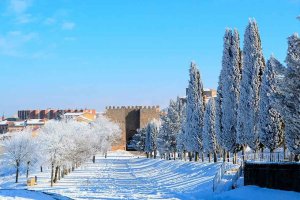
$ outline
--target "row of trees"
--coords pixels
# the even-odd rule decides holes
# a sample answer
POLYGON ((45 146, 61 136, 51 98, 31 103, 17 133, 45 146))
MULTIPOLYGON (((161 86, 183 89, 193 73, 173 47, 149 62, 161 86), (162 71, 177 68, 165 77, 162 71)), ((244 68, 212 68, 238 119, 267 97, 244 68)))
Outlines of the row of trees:
POLYGON ((26 167, 27 174, 26 172, 28 178, 29 169, 39 167, 42 172, 43 170, 43 166, 51 167, 51 186, 66 174, 72 171, 81 164, 92 157, 94 162, 96 153, 106 153, 116 141, 120 138, 121 132, 120 127, 103 116, 99 116, 96 121, 88 124, 72 120, 52 120, 48 122, 35 134, 29 129, 14 133, 10 138, 3 141, 5 161, 6 165, 5 167, 14 167, 16 171, 16 182, 18 182, 19 172, 26 167))
POLYGON ((288 39, 288 50, 286 59, 287 69, 273 55, 266 63, 263 55, 261 41, 256 21, 251 19, 245 29, 243 51, 240 47, 240 38, 237 30, 226 29, 224 39, 222 65, 217 92, 217 97, 205 104, 203 85, 199 71, 195 63, 191 63, 189 84, 186 98, 179 98, 175 101, 171 100, 169 106, 161 118, 161 122, 152 122, 144 129, 139 130, 134 139, 134 143, 137 149, 147 152, 150 156, 154 151, 154 158, 158 150, 163 158, 177 153, 184 158, 187 151, 191 161, 193 156, 197 161, 202 154, 214 155, 214 161, 217 161, 217 154, 223 152, 223 159, 227 157, 226 153, 233 153, 235 162, 237 152, 242 151, 244 153, 245 147, 250 147, 255 153, 260 149, 268 148, 272 152, 279 147, 286 147, 297 156, 300 152, 300 68, 300 39, 296 33, 288 39))

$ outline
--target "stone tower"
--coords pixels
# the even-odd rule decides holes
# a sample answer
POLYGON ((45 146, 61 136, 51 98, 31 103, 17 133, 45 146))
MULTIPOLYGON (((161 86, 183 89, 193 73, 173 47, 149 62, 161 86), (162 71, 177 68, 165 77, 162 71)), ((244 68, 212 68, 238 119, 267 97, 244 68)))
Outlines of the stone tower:
POLYGON ((113 147, 113 150, 134 150, 127 146, 135 133, 136 133, 136 130, 140 128, 144 128, 151 120, 155 119, 159 119, 160 115, 160 110, 159 106, 124 106, 120 107, 108 106, 110 107, 106 107, 106 110, 105 115, 113 121, 119 124, 120 127, 122 131, 122 136, 120 141, 119 144, 113 147))

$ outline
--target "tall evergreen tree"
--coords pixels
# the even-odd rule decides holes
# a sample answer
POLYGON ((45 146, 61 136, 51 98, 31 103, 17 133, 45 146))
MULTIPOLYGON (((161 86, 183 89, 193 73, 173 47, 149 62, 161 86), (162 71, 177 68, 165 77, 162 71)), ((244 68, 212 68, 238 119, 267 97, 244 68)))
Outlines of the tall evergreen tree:
POLYGON ((153 121, 149 122, 146 128, 145 146, 145 153, 146 151, 148 158, 150 154, 151 158, 152 157, 152 153, 154 153, 154 158, 156 158, 157 150, 157 138, 159 130, 159 121, 155 120, 151 120, 153 121))
POLYGON ((284 81, 284 114, 285 125, 286 142, 288 149, 296 155, 296 156, 300 154, 300 94, 300 39, 297 33, 288 38, 288 47, 287 56, 285 62, 287 63, 287 67, 285 76, 284 81))
POLYGON ((185 145, 185 134, 186 116, 186 98, 180 98, 178 97, 177 99, 179 108, 180 120, 181 125, 179 133, 177 134, 176 143, 176 147, 178 152, 181 153, 185 153, 186 149, 184 145, 185 145))
POLYGON ((186 135, 186 145, 187 151, 191 152, 195 152, 197 154, 201 152, 202 150, 202 132, 203 124, 204 108, 204 104, 203 85, 201 80, 200 73, 195 63, 191 63, 190 72, 190 76, 189 85, 187 93, 187 108, 186 135))
POLYGON ((190 74, 190 78, 189 85, 187 93, 187 111, 186 116, 187 114, 186 125, 186 145, 187 151, 191 152, 195 152, 197 154, 202 151, 202 132, 203 124, 204 108, 203 89, 203 85, 201 80, 200 73, 195 63, 191 63, 190 74))
POLYGON ((281 115, 276 108, 275 101, 274 99, 277 92, 277 87, 276 76, 278 76, 276 69, 284 67, 272 56, 267 63, 266 67, 263 74, 261 90, 260 99, 259 121, 260 123, 260 134, 259 138, 261 143, 268 148, 272 152, 283 144, 284 138, 284 123, 283 119, 281 115))
POLYGON ((242 78, 241 82, 240 91, 240 99, 238 111, 238 129, 237 140, 239 144, 244 145, 249 145, 253 150, 257 150, 259 146, 259 139, 258 141, 259 134, 258 125, 259 120, 258 116, 259 106, 259 96, 263 71, 265 67, 265 63, 262 51, 262 47, 257 24, 255 20, 250 19, 244 35, 243 60, 242 78))
POLYGON ((209 153, 210 156, 212 152, 214 156, 214 162, 218 161, 217 160, 216 154, 217 148, 216 131, 215 125, 216 115, 215 105, 215 101, 212 97, 212 99, 210 99, 206 107, 204 118, 203 136, 203 146, 204 152, 209 153))
POLYGON ((219 76, 219 80, 218 84, 216 101, 216 136, 218 143, 222 148, 224 145, 223 131, 222 122, 221 124, 223 114, 222 111, 222 102, 223 100, 222 87, 223 89, 222 84, 223 86, 222 76, 220 76, 224 73, 222 73, 223 69, 221 69, 221 72, 219 76))
POLYGON ((145 149, 145 144, 146 132, 146 128, 140 128, 142 129, 138 129, 136 134, 133 137, 130 143, 130 144, 135 150, 140 151, 144 151, 145 149))
POLYGON ((157 140, 157 142, 158 148, 157 148, 159 152, 161 157, 169 156, 170 151, 169 150, 170 145, 169 136, 170 131, 169 130, 170 123, 170 119, 169 119, 167 114, 166 114, 162 116, 161 115, 160 121, 161 119, 161 124, 158 135, 157 140))
POLYGON ((179 100, 175 101, 171 100, 168 108, 167 109, 167 114, 161 117, 162 124, 158 137, 158 144, 160 153, 167 153, 169 157, 169 153, 173 153, 175 159, 175 154, 177 150, 176 147, 177 147, 176 140, 177 136, 180 131, 181 127, 181 123, 179 105, 179 100))
POLYGON ((236 153, 239 147, 236 141, 237 133, 237 112, 240 92, 240 88, 241 72, 242 68, 241 61, 242 63, 241 57, 240 42, 238 30, 234 30, 234 33, 230 30, 227 29, 225 33, 224 40, 224 46, 222 62, 222 75, 223 79, 222 88, 222 92, 223 96, 222 101, 222 105, 221 109, 223 114, 221 119, 223 135, 222 140, 223 148, 227 151, 236 153))
POLYGON ((179 105, 179 99, 176 100, 178 101, 175 101, 171 100, 168 108, 168 112, 167 115, 169 119, 169 140, 169 151, 174 153, 174 157, 175 159, 175 154, 177 151, 176 146, 176 140, 177 136, 180 131, 181 127, 181 123, 179 105))

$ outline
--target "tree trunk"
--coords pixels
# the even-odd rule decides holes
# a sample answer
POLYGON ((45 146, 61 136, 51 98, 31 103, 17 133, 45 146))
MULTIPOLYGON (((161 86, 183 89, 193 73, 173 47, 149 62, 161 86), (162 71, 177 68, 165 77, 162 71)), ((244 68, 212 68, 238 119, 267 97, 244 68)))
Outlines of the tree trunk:
POLYGON ((56 165, 55 170, 54 183, 57 183, 58 177, 58 171, 59 167, 57 166, 56 165))
POLYGON ((287 158, 286 153, 287 148, 285 143, 283 144, 284 156, 284 160, 288 159, 287 158))
POLYGON ((146 152, 146 157, 149 158, 149 152, 146 152))
POLYGON ((65 168, 64 166, 61 173, 61 178, 64 178, 65 168))
POLYGON ((295 162, 299 162, 299 155, 297 154, 294 155, 294 160, 295 162))
POLYGON ((26 178, 28 178, 29 174, 29 169, 30 161, 28 161, 27 164, 26 174, 26 178))
POLYGON ((184 161, 186 161, 186 150, 184 150, 183 155, 184 161))
POLYGON ((270 159, 269 160, 270 162, 274 160, 274 150, 272 149, 270 149, 270 159))
POLYGON ((227 162, 230 162, 230 152, 227 152, 227 162))
POLYGON ((188 152, 189 161, 192 161, 192 153, 190 152, 188 152))
POLYGON ((52 163, 51 166, 51 187, 53 187, 53 183, 54 171, 54 163, 52 163))
POLYGON ((211 161, 211 153, 208 154, 209 160, 209 164, 211 161))
POLYGON ((226 159, 227 155, 225 149, 223 149, 223 162, 226 162, 226 159))
POLYGON ((156 159, 157 155, 157 153, 155 149, 154 151, 154 159, 156 159))
POLYGON ((204 162, 204 153, 202 151, 201 156, 202 162, 204 162))
POLYGON ((61 167, 59 167, 58 172, 58 180, 62 179, 61 178, 61 167))
POLYGON ((245 159, 245 145, 242 145, 242 160, 244 163, 245 159))
POLYGON ((176 151, 174 151, 174 160, 176 160, 176 151))
POLYGON ((199 159, 199 153, 197 152, 195 152, 195 161, 196 163, 199 159))
POLYGON ((263 162, 264 156, 264 148, 262 146, 261 151, 261 159, 263 162))
POLYGON ((19 173, 19 169, 20 163, 18 160, 16 163, 16 178, 15 182, 18 183, 19 173))
POLYGON ((93 162, 94 164, 95 162, 95 155, 94 155, 92 160, 93 162))
POLYGON ((218 162, 217 161, 217 154, 214 150, 214 163, 218 162))
POLYGON ((237 156, 237 152, 234 152, 233 155, 233 164, 237 164, 237 158, 238 160, 237 156))

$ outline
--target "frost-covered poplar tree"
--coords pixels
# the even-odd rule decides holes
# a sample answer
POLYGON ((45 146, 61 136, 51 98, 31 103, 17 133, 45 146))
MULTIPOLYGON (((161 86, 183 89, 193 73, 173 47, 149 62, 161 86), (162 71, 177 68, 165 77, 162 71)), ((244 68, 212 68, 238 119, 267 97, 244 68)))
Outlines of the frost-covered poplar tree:
POLYGON ((284 93, 284 113, 286 142, 288 149, 296 155, 295 160, 300 153, 300 93, 300 39, 297 33, 288 38, 288 47, 287 56, 285 61, 287 65, 284 81, 284 87, 283 85, 284 93))
POLYGON ((157 140, 158 150, 160 154, 160 156, 165 158, 167 156, 169 159, 170 147, 170 140, 169 133, 170 133, 169 129, 170 125, 170 119, 169 119, 167 114, 161 116, 160 121, 161 119, 161 124, 158 135, 157 140))
POLYGON ((152 156, 152 151, 153 153, 154 158, 156 158, 157 152, 157 138, 159 130, 160 123, 159 122, 159 121, 155 119, 148 123, 148 124, 146 128, 145 148, 145 152, 146 152, 148 157, 150 153, 151 158, 152 156))
POLYGON ((181 127, 180 109, 179 104, 179 99, 176 100, 178 101, 175 101, 171 100, 168 109, 167 107, 167 112, 165 116, 162 116, 161 120, 162 122, 162 127, 161 127, 158 139, 158 143, 160 151, 160 152, 169 153, 167 154, 173 153, 175 160, 175 155, 177 151, 176 146, 177 148, 177 144, 176 142, 177 136, 180 131, 181 127))
POLYGON ((217 158, 216 154, 218 143, 217 145, 216 134, 215 122, 216 118, 215 101, 212 97, 212 99, 210 99, 206 107, 204 118, 203 136, 203 146, 204 152, 209 153, 209 159, 212 152, 214 156, 214 162, 217 162, 217 158))
POLYGON ((179 103, 180 103, 177 98, 177 101, 175 101, 171 100, 168 109, 168 113, 167 115, 169 119, 169 146, 170 144, 169 150, 174 153, 174 158, 177 151, 176 146, 176 140, 177 136, 180 131, 181 127, 181 121, 180 116, 179 103))
POLYGON ((259 146, 259 116, 258 118, 259 108, 260 90, 263 71, 265 67, 265 61, 263 56, 261 42, 258 27, 256 22, 254 19, 250 19, 245 31, 244 37, 243 58, 243 62, 242 77, 240 89, 240 99, 238 111, 238 129, 237 140, 239 144, 244 145, 249 145, 253 150, 257 150, 259 146))
POLYGON ((221 116, 222 132, 222 146, 226 151, 235 153, 240 148, 236 141, 237 131, 237 112, 239 99, 240 89, 241 71, 242 67, 241 62, 242 62, 241 57, 240 43, 239 34, 235 29, 233 33, 231 29, 227 29, 225 33, 224 40, 224 48, 223 52, 221 78, 222 76, 222 101, 221 110, 222 118, 221 116))
POLYGON ((221 124, 223 114, 222 111, 222 106, 223 96, 222 92, 223 84, 222 78, 223 72, 222 74, 223 69, 221 69, 221 72, 219 76, 219 79, 217 91, 216 104, 216 137, 219 145, 223 148, 224 144, 223 133, 222 135, 223 131, 222 122, 221 124))
POLYGON ((179 153, 183 153, 185 157, 186 147, 183 145, 185 145, 185 141, 186 137, 185 137, 186 113, 186 98, 179 98, 178 96, 177 100, 179 103, 178 102, 180 117, 181 125, 179 133, 177 135, 176 142, 176 146, 177 150, 179 153))
POLYGON ((277 87, 276 76, 278 76, 278 72, 277 74, 275 69, 282 68, 282 66, 279 61, 278 61, 272 56, 268 61, 265 69, 263 74, 261 90, 260 99, 260 108, 259 112, 260 132, 259 138, 261 143, 268 148, 269 148, 272 153, 278 147, 282 146, 284 139, 284 122, 282 117, 280 113, 276 108, 275 101, 274 99, 277 92, 277 87))
POLYGON ((204 118, 204 104, 203 85, 201 79, 200 73, 195 63, 191 63, 190 72, 190 77, 189 84, 187 92, 187 104, 186 135, 186 147, 188 152, 192 152, 196 153, 195 159, 197 159, 197 154, 201 152, 203 147, 202 142, 203 116, 204 118))
POLYGON ((130 146, 131 144, 133 148, 138 151, 144 151, 145 149, 145 144, 146 132, 146 128, 140 128, 142 129, 138 129, 136 134, 133 137, 131 141, 130 146))

